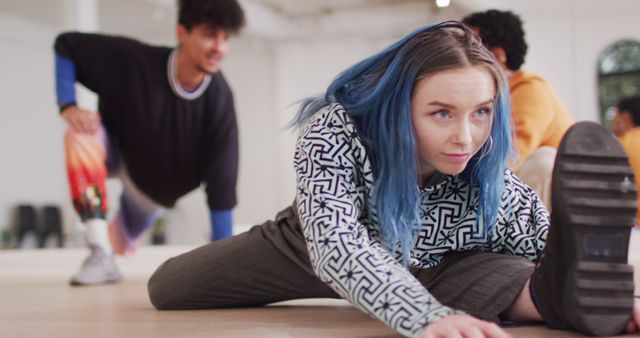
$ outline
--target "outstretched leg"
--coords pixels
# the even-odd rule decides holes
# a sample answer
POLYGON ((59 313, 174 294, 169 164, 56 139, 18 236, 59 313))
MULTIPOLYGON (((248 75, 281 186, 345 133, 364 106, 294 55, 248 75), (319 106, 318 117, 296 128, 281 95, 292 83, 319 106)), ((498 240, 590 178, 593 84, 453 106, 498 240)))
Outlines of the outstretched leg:
POLYGON ((305 298, 339 298, 339 296, 325 284, 313 273, 302 233, 293 209, 289 207, 278 214, 275 220, 267 222, 239 235, 214 242, 168 260, 159 267, 148 282, 148 290, 151 302, 157 309, 191 309, 257 306, 285 300, 305 298))
POLYGON ((539 312, 550 327, 559 328, 571 328, 587 334, 600 336, 613 335, 622 332, 631 319, 633 303, 633 267, 627 264, 628 247, 631 227, 634 223, 636 211, 636 191, 633 174, 624 151, 613 135, 602 126, 592 122, 580 122, 569 129, 559 148, 553 173, 552 190, 553 211, 550 230, 546 246, 531 279, 531 296, 539 312))

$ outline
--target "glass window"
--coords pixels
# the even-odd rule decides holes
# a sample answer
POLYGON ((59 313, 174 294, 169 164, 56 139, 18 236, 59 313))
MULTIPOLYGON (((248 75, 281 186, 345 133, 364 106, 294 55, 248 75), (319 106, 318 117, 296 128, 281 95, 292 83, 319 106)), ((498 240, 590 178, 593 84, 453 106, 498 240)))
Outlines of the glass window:
POLYGON ((606 49, 600 56, 598 62, 598 77, 600 116, 601 121, 605 126, 610 127, 614 112, 614 107, 620 98, 633 95, 640 94, 640 42, 631 40, 624 40, 616 43, 606 49))

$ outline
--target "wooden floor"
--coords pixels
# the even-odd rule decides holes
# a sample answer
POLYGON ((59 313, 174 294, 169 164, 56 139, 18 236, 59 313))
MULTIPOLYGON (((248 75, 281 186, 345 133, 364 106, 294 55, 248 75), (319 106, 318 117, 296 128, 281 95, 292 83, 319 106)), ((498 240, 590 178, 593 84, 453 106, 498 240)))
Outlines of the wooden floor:
MULTIPOLYGON (((121 283, 96 287, 72 287, 67 284, 69 277, 80 264, 86 253, 85 249, 63 249, 0 251, 0 337, 45 337, 49 338, 62 337, 245 337, 275 338, 290 337, 332 338, 353 337, 400 337, 394 332, 375 320, 353 308, 346 301, 319 299, 286 302, 262 308, 221 310, 181 311, 156 311, 149 302, 146 291, 146 280, 162 261, 189 249, 189 247, 144 247, 134 256, 117 259, 125 278, 121 283)), ((515 337, 535 338, 576 337, 580 335, 565 331, 549 330, 540 325, 507 327, 507 331, 515 337)), ((630 259, 640 270, 640 234, 634 233, 630 259)), ((636 277, 636 290, 640 283, 636 277)))

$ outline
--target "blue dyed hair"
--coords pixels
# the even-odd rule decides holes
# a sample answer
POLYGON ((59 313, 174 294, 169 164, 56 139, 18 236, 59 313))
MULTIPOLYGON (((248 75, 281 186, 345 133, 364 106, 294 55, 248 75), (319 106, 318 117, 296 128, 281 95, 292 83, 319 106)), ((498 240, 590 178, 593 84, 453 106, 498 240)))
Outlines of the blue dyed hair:
POLYGON ((418 211, 418 157, 411 119, 411 97, 416 84, 425 77, 446 70, 477 66, 485 67, 494 77, 496 88, 493 123, 491 129, 491 142, 487 141, 470 161, 459 177, 480 188, 477 225, 488 239, 493 230, 501 200, 506 162, 511 151, 510 104, 507 82, 498 63, 474 32, 459 22, 449 21, 420 28, 378 53, 365 59, 340 73, 329 86, 324 96, 305 99, 291 124, 300 126, 319 110, 332 103, 340 103, 354 120, 359 133, 368 149, 373 167, 375 180, 369 202, 378 219, 378 229, 385 243, 393 251, 399 248, 406 263, 420 226, 418 211))

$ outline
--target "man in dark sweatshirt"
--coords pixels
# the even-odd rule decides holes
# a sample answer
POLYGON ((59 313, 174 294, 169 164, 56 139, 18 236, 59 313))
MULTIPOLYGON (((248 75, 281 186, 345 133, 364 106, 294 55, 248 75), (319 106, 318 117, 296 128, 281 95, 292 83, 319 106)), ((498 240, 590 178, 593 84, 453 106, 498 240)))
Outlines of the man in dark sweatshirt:
POLYGON ((236 203, 236 186, 238 162, 238 142, 236 116, 231 90, 220 71, 220 63, 229 49, 229 38, 243 27, 245 22, 243 11, 236 0, 179 0, 179 15, 176 33, 178 46, 174 48, 151 46, 128 38, 78 33, 62 33, 55 41, 57 99, 61 116, 69 125, 65 138, 66 165, 74 207, 86 227, 86 240, 91 253, 71 280, 72 285, 90 285, 114 282, 122 278, 114 260, 114 253, 121 254, 131 253, 136 246, 138 238, 180 197, 204 183, 211 216, 212 240, 230 236, 232 231, 232 210, 236 203), (123 185, 119 212, 109 223, 106 219, 107 210, 105 181, 108 176, 118 177, 123 185), (76 105, 74 85, 77 81, 99 96, 98 112, 87 111, 76 105))

